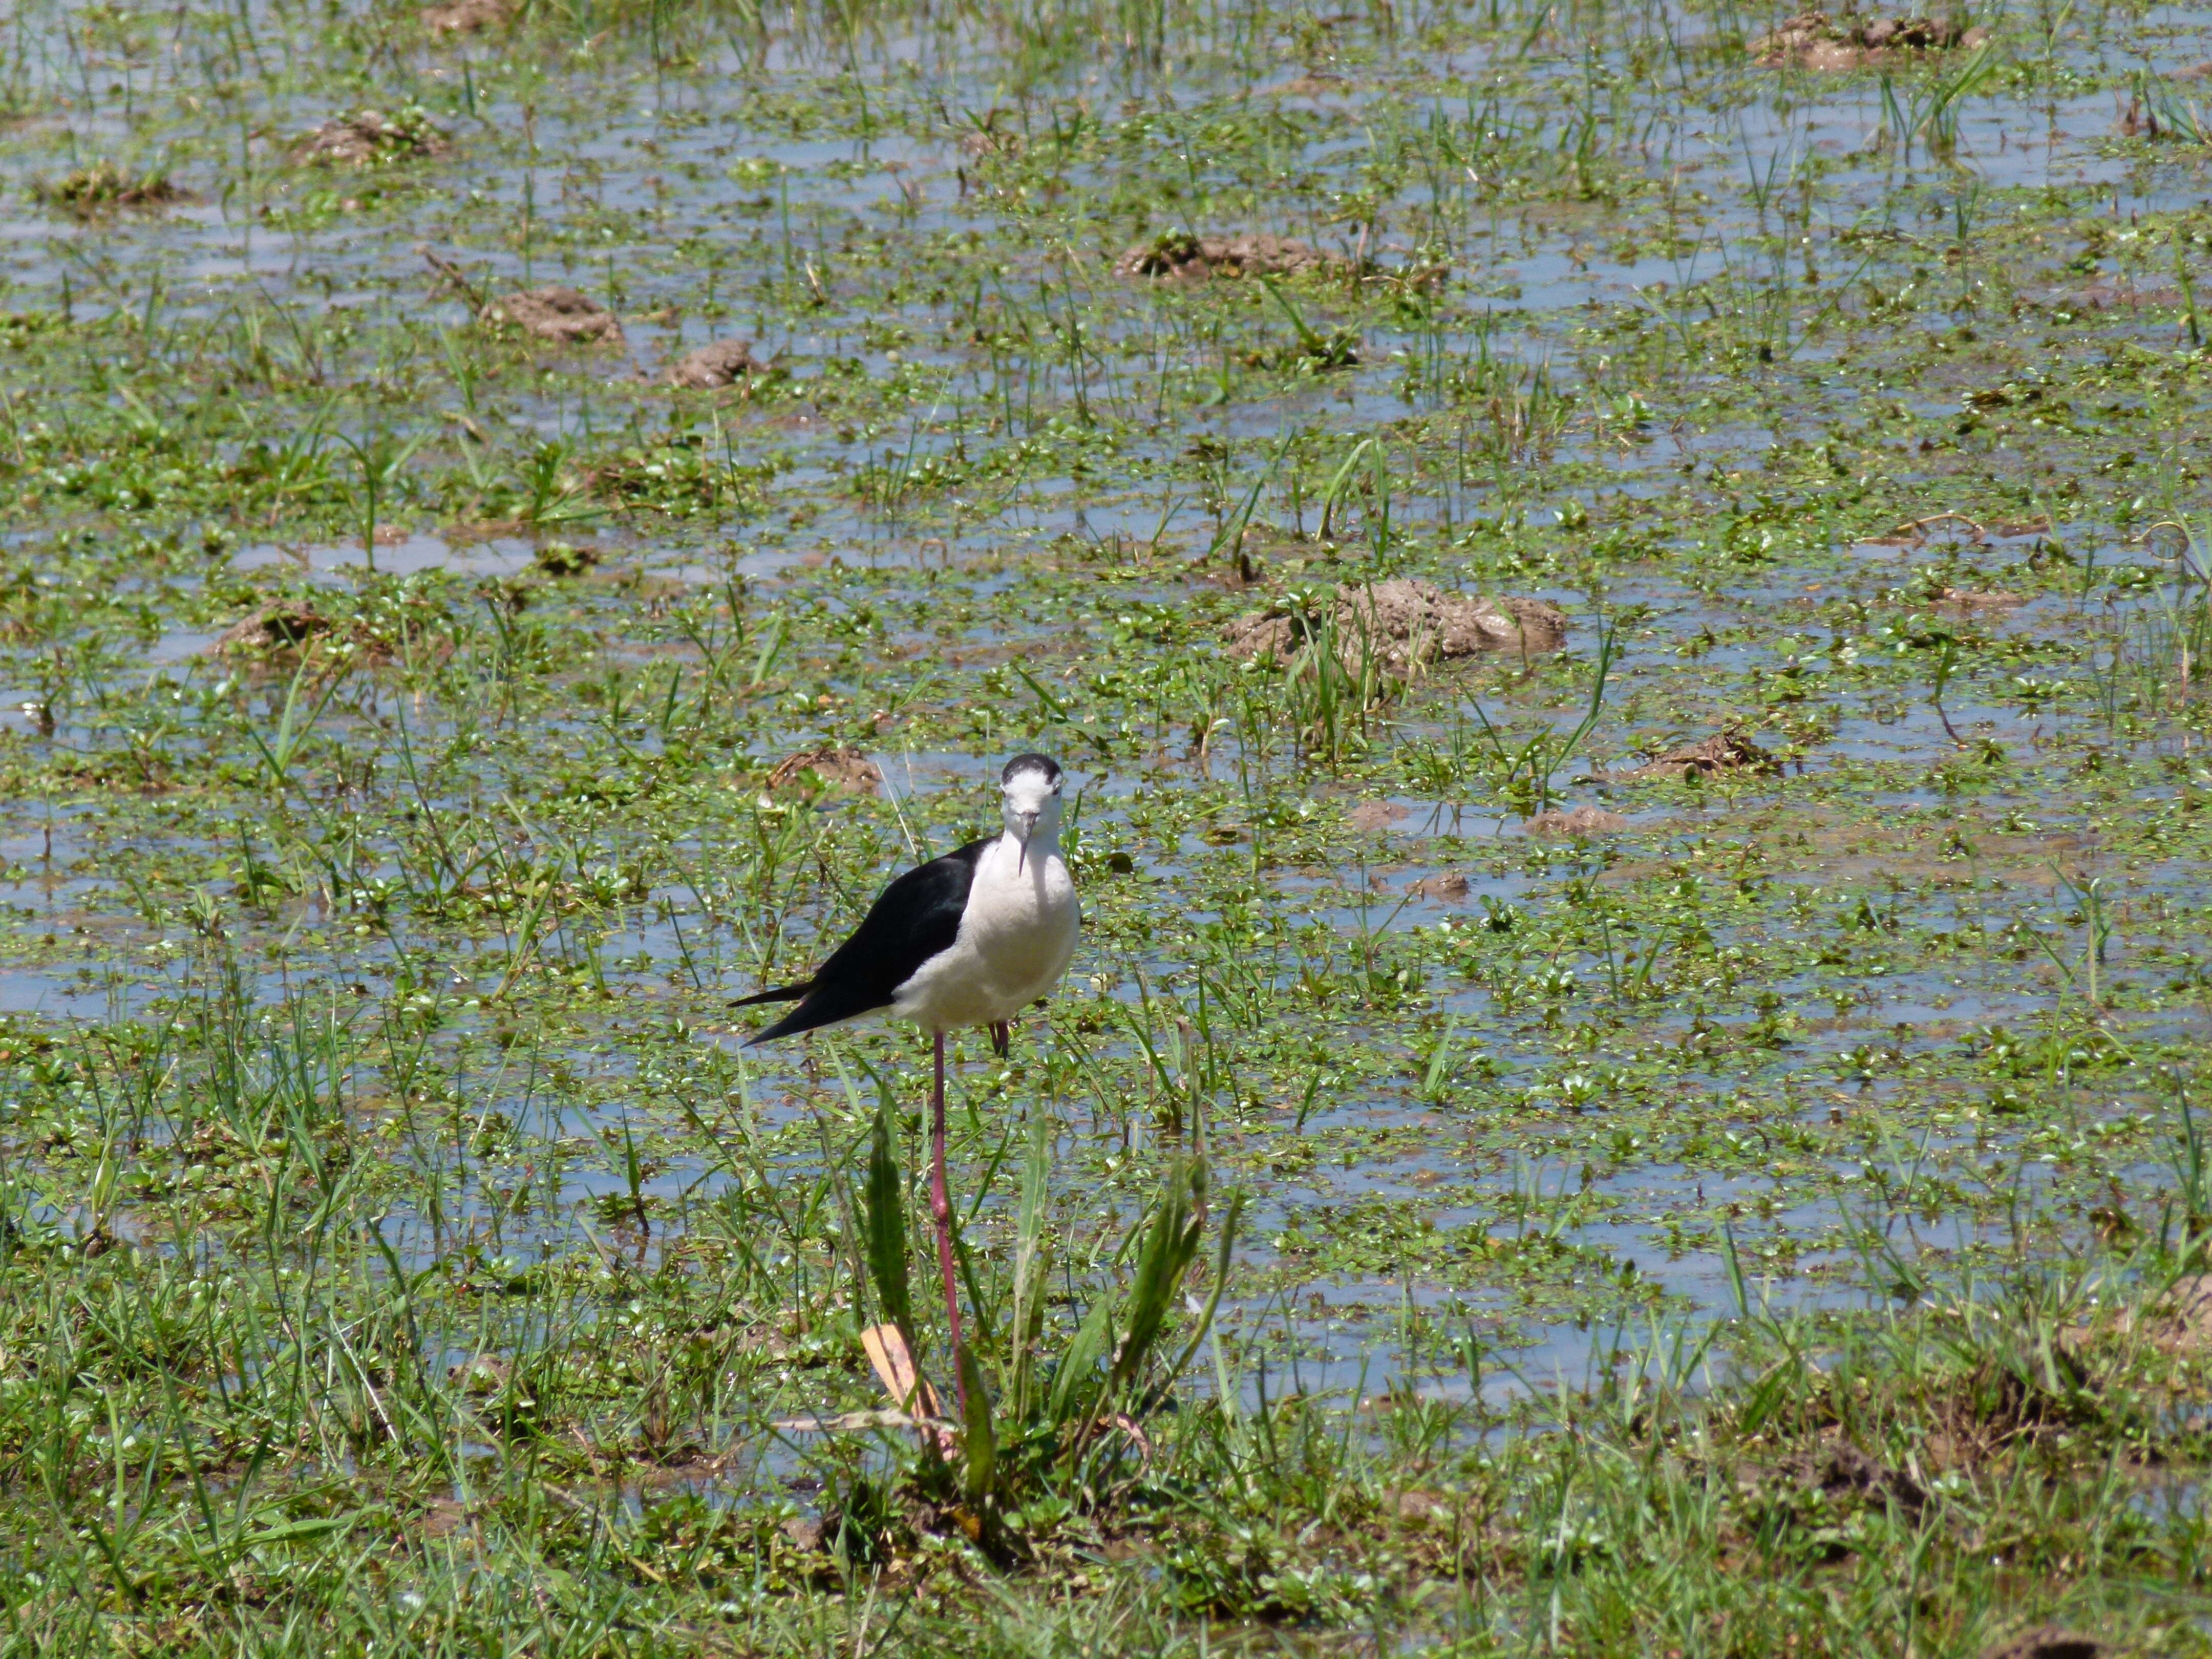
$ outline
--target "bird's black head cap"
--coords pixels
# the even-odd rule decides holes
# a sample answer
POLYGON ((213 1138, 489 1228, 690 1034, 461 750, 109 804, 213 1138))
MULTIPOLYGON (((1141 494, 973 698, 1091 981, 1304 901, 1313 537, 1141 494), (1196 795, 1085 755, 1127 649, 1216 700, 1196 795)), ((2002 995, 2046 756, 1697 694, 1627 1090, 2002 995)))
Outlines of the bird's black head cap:
POLYGON ((1048 784, 1057 784, 1061 775, 1060 766, 1048 756, 1031 752, 1018 755, 1008 761, 1002 771, 1002 785, 1011 783, 1017 775, 1027 772, 1040 773, 1048 784))

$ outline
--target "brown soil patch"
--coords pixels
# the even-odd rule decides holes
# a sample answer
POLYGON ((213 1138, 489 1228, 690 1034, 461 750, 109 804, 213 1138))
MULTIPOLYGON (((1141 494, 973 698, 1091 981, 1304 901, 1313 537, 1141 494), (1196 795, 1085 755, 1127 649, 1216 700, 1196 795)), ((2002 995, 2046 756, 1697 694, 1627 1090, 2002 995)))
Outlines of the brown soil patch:
POLYGON ((1416 896, 1442 902, 1463 902, 1471 893, 1471 884, 1463 872, 1446 872, 1437 875, 1419 879, 1409 884, 1407 891, 1416 896))
POLYGON ((443 155, 452 147, 444 133, 428 120, 405 113, 395 119, 374 110, 365 110, 332 119, 306 136, 293 148, 293 161, 302 165, 362 167, 443 155))
POLYGON ((88 213, 110 208, 155 208, 181 199, 186 193, 174 185, 164 173, 133 175, 110 160, 70 172, 57 181, 36 181, 32 187, 33 197, 43 203, 88 213))
POLYGON ((1312 99, 1346 92, 1349 85, 1344 77, 1327 71, 1312 71, 1267 89, 1269 96, 1312 99))
POLYGON ((1780 762, 1737 732, 1723 732, 1693 744, 1680 746, 1627 773, 1630 777, 1677 777, 1692 775, 1702 776, 1733 772, 1778 774, 1782 770, 1780 762))
POLYGON ((750 341, 725 339, 696 348, 667 368, 665 377, 670 385, 690 389, 716 389, 761 372, 763 367, 752 357, 750 341))
POLYGON ((2052 1626, 2033 1631, 1987 1650, 1981 1659, 2102 1659, 2118 1651, 2114 1647, 2095 1638, 2052 1626))
POLYGON ((1018 116, 1018 112, 994 105, 979 118, 969 114, 973 125, 960 135, 957 147, 962 154, 980 159, 1000 155, 1016 157, 1024 153, 1024 141, 1023 132, 1000 124, 1018 116))
POLYGON ((2182 295, 2171 285, 2140 287, 2131 280, 2121 283, 2094 282, 2067 302, 2100 311, 2162 309, 2180 305, 2182 295))
POLYGON ((557 579, 569 579, 585 574, 600 562, 600 554, 597 549, 556 540, 541 544, 533 553, 532 564, 535 568, 557 579))
POLYGON ((1577 837, 1620 832, 1629 828, 1629 820, 1619 814, 1587 805, 1564 811, 1555 809, 1539 813, 1528 820, 1524 828, 1532 835, 1577 837))
POLYGON ((342 673, 350 666, 382 665, 393 659, 390 642, 364 622, 332 620, 299 601, 276 600, 265 604, 228 629, 207 647, 207 654, 264 670, 291 669, 313 659, 323 673, 342 673))
POLYGON ((505 1358, 492 1355, 481 1354, 448 1366, 448 1382, 469 1394, 496 1394, 507 1384, 512 1374, 511 1363, 505 1358))
POLYGON ((1018 131, 1000 129, 996 124, 1003 111, 993 109, 979 126, 962 136, 958 147, 962 153, 979 159, 994 156, 1018 157, 1024 149, 1024 136, 1018 131))
POLYGON ((435 1539, 449 1536, 467 1523, 470 1513, 465 1505, 452 1498, 436 1498, 429 1502, 416 1523, 422 1536, 435 1539))
POLYGON ((1390 802, 1382 800, 1364 800, 1353 806, 1347 815, 1347 822, 1352 828, 1363 833, 1376 834, 1382 833, 1408 816, 1407 809, 1390 802))
POLYGON ((265 658, 301 652, 315 640, 330 635, 333 626, 330 620, 307 606, 280 602, 262 606, 229 628, 209 647, 210 654, 240 658, 265 658))
POLYGON ((504 27, 514 20, 514 10, 508 0, 451 0, 447 3, 423 7, 417 15, 432 36, 475 33, 490 27, 504 27))
POLYGON ((2176 1282, 2148 1313, 2143 1325, 2151 1340, 2162 1351, 2172 1354, 2212 1352, 2212 1274, 2188 1276, 2176 1282))
POLYGON ((1148 241, 1130 246, 1116 260, 1114 269, 1118 275, 1190 281, 1215 276, 1236 278, 1249 276, 1287 276, 1310 273, 1339 273, 1351 270, 1349 262, 1304 242, 1267 233, 1248 234, 1231 237, 1200 236, 1183 232, 1170 232, 1148 241))
POLYGON ((1954 21, 1916 16, 1866 18, 1850 15, 1832 18, 1822 10, 1808 10, 1785 20, 1771 33, 1750 42, 1747 50, 1757 63, 1770 67, 1793 65, 1823 73, 1844 72, 1877 64, 1900 54, 1979 46, 1987 37, 1985 29, 1966 27, 1954 21))
POLYGON ((771 771, 766 783, 770 791, 796 788, 811 796, 824 791, 874 793, 882 782, 881 770, 858 749, 842 745, 829 745, 787 757, 771 771))
POLYGON ((1926 1492, 1911 1475, 1878 1462, 1832 1429, 1825 1431, 1823 1446, 1817 1451, 1794 1454, 1782 1461, 1772 1472, 1806 1491, 1819 1492, 1830 1498, 1873 1503, 1894 1503, 1909 1516, 1917 1516, 1929 1502, 1926 1492))
MULTIPOLYGON (((1371 586, 1339 587, 1334 601, 1339 653, 1348 671, 1358 672, 1370 661, 1398 676, 1434 661, 1498 650, 1543 651, 1556 649, 1565 641, 1566 617, 1555 606, 1537 599, 1472 598, 1448 593, 1422 579, 1397 578, 1371 586)), ((1319 623, 1310 616, 1273 608, 1237 619, 1227 629, 1229 654, 1242 659, 1265 655, 1286 663, 1319 632, 1319 623)))
POLYGON ((1946 586, 1936 594, 1936 602, 1941 608, 1962 611, 2013 609, 2027 603, 2026 596, 2005 590, 1977 590, 1946 586))
POLYGON ((620 323, 613 313, 596 305, 574 289, 550 284, 533 290, 512 294, 485 305, 479 319, 489 325, 514 326, 535 337, 562 344, 597 343, 619 343, 623 337, 620 323))

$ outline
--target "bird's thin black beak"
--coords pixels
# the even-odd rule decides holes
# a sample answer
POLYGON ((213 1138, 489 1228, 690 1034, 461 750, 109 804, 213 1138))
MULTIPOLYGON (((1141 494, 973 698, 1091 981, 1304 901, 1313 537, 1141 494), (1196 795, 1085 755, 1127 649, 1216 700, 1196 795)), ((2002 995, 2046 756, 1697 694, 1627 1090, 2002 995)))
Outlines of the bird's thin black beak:
POLYGON ((1020 852, 1018 857, 1018 873, 1025 868, 1027 843, 1033 835, 1038 814, 1033 811, 1018 814, 1021 823, 1020 852))

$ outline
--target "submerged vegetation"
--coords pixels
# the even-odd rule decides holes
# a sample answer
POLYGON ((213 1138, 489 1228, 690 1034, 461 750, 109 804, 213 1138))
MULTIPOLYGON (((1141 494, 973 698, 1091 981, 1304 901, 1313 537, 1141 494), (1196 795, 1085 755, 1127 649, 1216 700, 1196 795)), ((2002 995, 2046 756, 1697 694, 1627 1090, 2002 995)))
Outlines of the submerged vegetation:
POLYGON ((1916 16, 1602 1, 775 7, 698 0, 142 6, 22 0, 0 51, 0 1641, 16 1652, 1348 1652, 1983 1655, 2203 1652, 2212 1297, 2205 1027, 2212 1006, 2208 62, 2199 9, 2037 1, 1916 16), (727 1002, 811 961, 896 869, 972 835, 1006 754, 1059 756, 1087 933, 1067 984, 998 1057, 962 1037, 951 1114, 969 1351, 945 1352, 924 1209, 923 1045, 892 1026, 748 1052, 727 1002))

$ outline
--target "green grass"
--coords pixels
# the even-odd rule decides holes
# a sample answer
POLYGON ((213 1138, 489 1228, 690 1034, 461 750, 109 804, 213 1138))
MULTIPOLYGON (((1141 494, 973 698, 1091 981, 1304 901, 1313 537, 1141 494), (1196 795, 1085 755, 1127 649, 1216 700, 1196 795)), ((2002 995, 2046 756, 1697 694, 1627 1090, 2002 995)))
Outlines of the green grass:
POLYGON ((2197 19, 2108 5, 1990 12, 1988 50, 1832 78, 1751 65, 1741 46, 1776 19, 1705 5, 866 9, 535 3, 481 32, 433 37, 413 9, 33 4, 0 27, 0 186, 18 222, 0 328, 0 1641, 30 1652, 1364 1652, 1972 1655, 2046 1621, 2140 1652, 2203 1652, 2208 919, 2203 284, 2212 244, 2179 68, 2212 55, 2197 19), (1085 948, 1004 1062, 961 1037, 950 1115, 971 1352, 945 1352, 926 1202, 923 1043, 876 1026, 750 1053, 727 1001, 812 960, 897 868, 973 835, 1005 754, 1039 746, 1067 765, 1085 948), (1336 593, 1401 576, 1563 609, 1565 648, 1425 659, 1340 618, 1336 593), (1124 249, 1249 230, 1308 240, 1332 258, 1264 280, 1118 277, 1124 249), (487 302, 556 282, 620 313, 625 344, 563 348, 477 323, 487 302), (365 109, 450 140, 356 168, 298 162, 300 136, 365 109), (890 1324, 957 1422, 902 1425, 862 1344, 890 1324), (735 337, 767 368, 719 391, 671 390, 664 364, 735 337), (1640 764, 1726 732, 1778 765, 1668 776, 1640 764), (1255 611, 1304 619, 1285 660, 1233 655, 1226 630, 1255 611), (778 763, 835 744, 868 753, 885 787, 854 790, 778 763), (1531 814, 1585 806, 1628 827, 1530 834, 1531 814))

